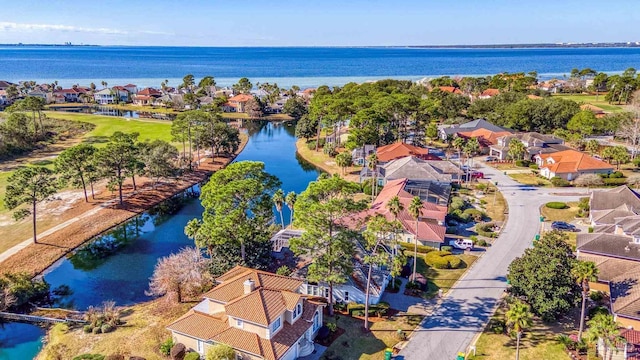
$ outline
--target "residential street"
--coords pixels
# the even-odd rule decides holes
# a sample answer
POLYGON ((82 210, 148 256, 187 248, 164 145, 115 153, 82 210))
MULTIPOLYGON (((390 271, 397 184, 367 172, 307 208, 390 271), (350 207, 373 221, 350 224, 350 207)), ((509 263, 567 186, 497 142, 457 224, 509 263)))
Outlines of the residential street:
POLYGON ((575 201, 581 196, 586 196, 586 189, 536 188, 520 184, 493 168, 484 166, 481 170, 490 181, 496 181, 508 204, 509 212, 507 223, 498 239, 452 289, 430 317, 429 315, 413 334, 409 343, 396 358, 411 360, 434 359, 440 360, 455 359, 458 352, 465 352, 476 334, 482 330, 494 311, 495 306, 506 288, 506 275, 508 266, 513 259, 521 255, 527 247, 531 246, 533 239, 540 229, 539 214, 539 206, 550 201, 575 201), (577 195, 570 196, 571 192, 577 195))

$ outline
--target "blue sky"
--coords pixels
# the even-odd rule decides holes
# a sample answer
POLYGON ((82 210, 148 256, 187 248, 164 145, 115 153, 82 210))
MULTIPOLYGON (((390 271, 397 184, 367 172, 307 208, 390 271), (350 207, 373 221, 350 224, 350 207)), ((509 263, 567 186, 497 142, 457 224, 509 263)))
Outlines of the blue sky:
POLYGON ((65 42, 107 45, 254 46, 365 46, 526 43, 640 41, 640 4, 635 0, 536 0, 425 0, 421 1, 405 0, 384 1, 374 0, 335 1, 331 0, 266 0, 224 1, 188 0, 184 1, 110 0, 92 1, 32 0, 10 1, 3 1, 0 17, 0 43, 61 43, 65 42))

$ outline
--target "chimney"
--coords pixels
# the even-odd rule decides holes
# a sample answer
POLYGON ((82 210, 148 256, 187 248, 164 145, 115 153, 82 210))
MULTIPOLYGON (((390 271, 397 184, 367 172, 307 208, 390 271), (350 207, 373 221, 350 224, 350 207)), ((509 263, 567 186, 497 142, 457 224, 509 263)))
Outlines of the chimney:
POLYGON ((243 283, 244 287, 244 294, 250 294, 255 288, 255 284, 253 280, 252 279, 248 279, 243 283))

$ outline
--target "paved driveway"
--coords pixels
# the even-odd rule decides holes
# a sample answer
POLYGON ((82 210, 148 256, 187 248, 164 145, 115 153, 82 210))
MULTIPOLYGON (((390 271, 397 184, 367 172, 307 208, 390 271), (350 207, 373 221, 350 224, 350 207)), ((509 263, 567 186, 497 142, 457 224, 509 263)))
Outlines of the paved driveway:
POLYGON ((513 259, 521 255, 527 247, 531 246, 533 239, 540 229, 539 214, 539 206, 549 201, 574 201, 580 196, 585 196, 584 189, 578 194, 569 196, 573 189, 541 189, 522 185, 492 168, 485 166, 482 171, 489 180, 496 181, 509 206, 509 217, 503 231, 497 240, 452 289, 430 317, 429 315, 413 334, 409 342, 396 358, 415 360, 429 359, 440 360, 455 359, 458 352, 465 352, 475 335, 481 332, 494 310, 506 287, 506 275, 508 266, 513 259), (554 195, 555 192, 562 192, 562 195, 554 195))

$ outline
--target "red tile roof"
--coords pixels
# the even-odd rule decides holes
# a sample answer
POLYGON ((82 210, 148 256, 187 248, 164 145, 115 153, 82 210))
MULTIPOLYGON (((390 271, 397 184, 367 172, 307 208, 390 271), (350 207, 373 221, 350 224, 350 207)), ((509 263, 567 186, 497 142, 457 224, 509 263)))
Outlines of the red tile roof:
POLYGON ((232 103, 239 103, 246 102, 254 98, 252 97, 254 96, 247 94, 238 94, 240 95, 236 95, 228 99, 229 102, 232 103))
MULTIPOLYGON (((408 156, 414 156, 425 159, 425 158, 429 153, 428 149, 406 144, 406 143, 398 142, 400 143, 396 143, 376 148, 376 154, 379 161, 383 162, 387 162, 396 159, 408 156)), ((438 157, 434 155, 438 160, 442 160, 438 157)), ((436 159, 430 158, 429 160, 434 160, 436 159)))
MULTIPOLYGON (((387 220, 391 221, 395 220, 393 214, 387 209, 387 204, 393 197, 398 196, 404 208, 398 215, 398 219, 404 227, 406 231, 414 235, 416 234, 416 221, 408 212, 409 205, 414 196, 404 190, 408 178, 389 181, 378 195, 370 208, 362 212, 344 219, 345 224, 353 228, 362 227, 367 218, 378 214, 384 216, 387 220)), ((423 201, 423 207, 420 221, 418 221, 418 232, 419 240, 423 241, 444 242, 446 227, 437 223, 443 223, 447 213, 447 207, 423 201)))
POLYGON ((510 132, 506 131, 493 132, 493 131, 483 128, 479 128, 472 131, 462 132, 458 132, 457 134, 466 138, 478 138, 480 145, 486 147, 491 145, 495 145, 497 143, 497 139, 503 136, 512 135, 510 132))
POLYGON ((148 87, 138 92, 137 95, 138 95, 159 96, 163 94, 158 90, 153 88, 150 88, 148 87))
POLYGON ((439 87, 438 87, 441 91, 446 92, 462 95, 463 94, 461 90, 458 88, 451 86, 441 86, 439 87))
POLYGON ((547 154, 536 155, 543 160, 545 164, 540 167, 543 168, 547 168, 552 172, 558 174, 592 170, 613 170, 613 166, 607 163, 582 152, 575 150, 565 150, 563 151, 547 154), (548 165, 547 161, 549 158, 553 159, 553 163, 548 165))
POLYGON ((501 93, 500 92, 498 89, 491 88, 484 90, 481 94, 481 96, 486 96, 490 97, 495 96, 501 93))

